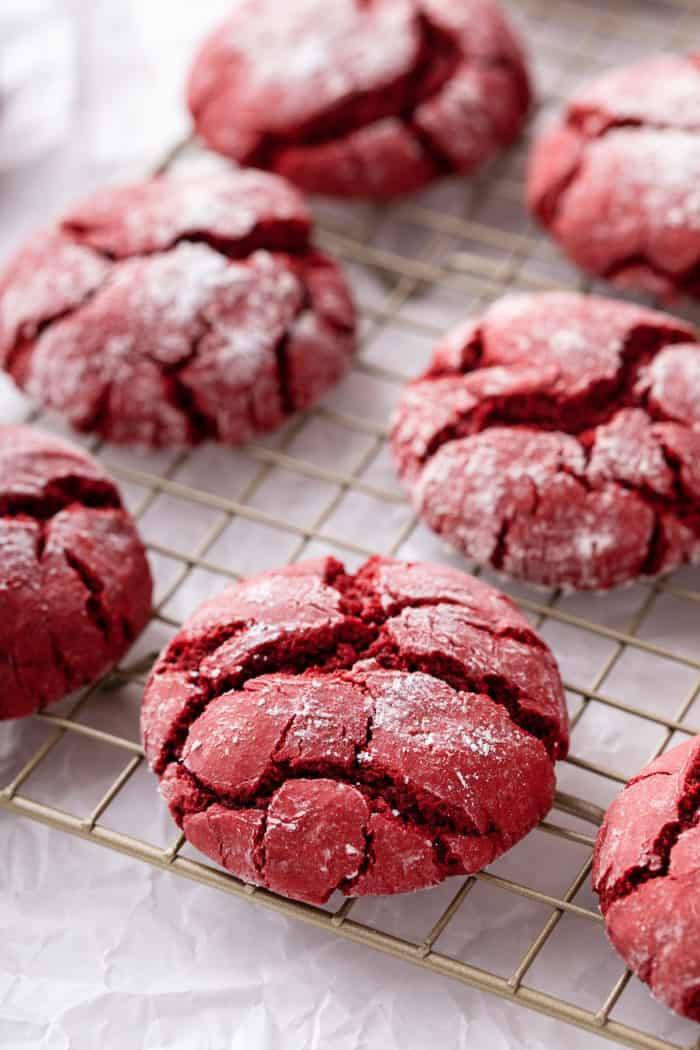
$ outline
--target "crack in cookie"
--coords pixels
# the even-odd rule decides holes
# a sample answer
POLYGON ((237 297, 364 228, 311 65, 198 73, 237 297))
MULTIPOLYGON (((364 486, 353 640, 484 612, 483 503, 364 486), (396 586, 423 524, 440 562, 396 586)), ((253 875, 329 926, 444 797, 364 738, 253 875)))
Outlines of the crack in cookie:
POLYGON ((28 715, 92 680, 124 654, 149 617, 152 586, 147 560, 132 519, 123 506, 115 485, 94 460, 65 442, 27 427, 0 425, 0 719, 28 715))
POLYGON ((311 219, 297 192, 280 178, 251 170, 230 173, 168 180, 160 178, 100 192, 68 213, 53 229, 38 235, 15 257, 0 280, 0 362, 19 386, 45 405, 63 414, 79 430, 98 433, 112 441, 158 447, 193 444, 209 438, 234 445, 280 425, 294 412, 311 404, 346 371, 354 348, 354 309, 339 268, 310 245, 311 219))
POLYGON ((631 969, 649 985, 654 995, 679 1013, 700 1021, 700 967, 693 947, 697 940, 698 924, 695 904, 700 883, 700 826, 697 815, 700 804, 700 739, 694 738, 662 755, 631 780, 607 811, 594 849, 593 886, 599 897, 609 939, 631 969))
POLYGON ((566 755, 569 725, 560 679, 551 653, 507 598, 485 584, 451 569, 374 557, 351 576, 333 558, 304 563, 243 581, 204 603, 163 652, 147 684, 142 711, 144 749, 175 819, 195 845, 235 874, 293 897, 320 903, 336 890, 352 895, 407 891, 485 866, 534 827, 552 804, 555 759, 566 755))
POLYGON ((700 175, 700 55, 663 55, 612 71, 580 87, 568 105, 561 121, 534 145, 529 164, 527 194, 529 207, 569 256, 582 268, 624 288, 639 288, 670 299, 679 293, 700 296, 700 228, 696 186, 700 175))
POLYGON ((442 174, 471 171, 511 143, 520 132, 530 101, 529 80, 521 47, 497 5, 489 0, 308 0, 280 6, 272 0, 246 0, 205 42, 190 73, 188 97, 197 132, 210 147, 242 164, 275 170, 308 191, 347 197, 391 197, 414 190, 442 174))
POLYGON ((511 296, 494 303, 483 317, 455 328, 437 349, 426 375, 405 387, 393 424, 391 440, 395 463, 417 509, 428 525, 471 559, 539 585, 604 590, 642 575, 653 576, 700 558, 700 346, 692 326, 664 314, 629 304, 569 292, 511 296))

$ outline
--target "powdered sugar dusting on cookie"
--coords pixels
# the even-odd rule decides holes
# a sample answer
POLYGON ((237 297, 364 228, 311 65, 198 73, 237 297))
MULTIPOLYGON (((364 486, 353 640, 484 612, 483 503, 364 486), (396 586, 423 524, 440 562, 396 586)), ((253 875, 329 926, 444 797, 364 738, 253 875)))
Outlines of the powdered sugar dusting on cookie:
POLYGON ((694 947, 697 935, 697 916, 694 903, 700 876, 700 838, 697 820, 698 758, 699 740, 694 737, 665 754, 633 778, 607 811, 594 849, 593 882, 605 919, 607 936, 628 965, 649 986, 654 995, 675 1011, 697 1020, 700 1016, 697 993, 700 982, 700 967, 694 947), (667 766, 661 775, 660 762, 667 766))
POLYGON ((42 324, 78 306, 101 285, 111 270, 110 264, 92 251, 74 243, 56 231, 39 235, 35 244, 14 260, 0 281, 0 360, 9 358, 19 337, 31 338, 42 324))
POLYGON ((610 122, 632 122, 700 132, 700 67, 690 56, 670 55, 657 56, 630 66, 615 69, 582 86, 574 95, 569 105, 570 113, 578 114, 581 110, 587 115, 586 128, 592 135, 598 133, 610 122), (594 124, 597 109, 598 123, 594 124))
POLYGON ((351 895, 403 892, 434 884, 452 873, 475 871, 518 840, 544 815, 554 795, 553 758, 567 749, 567 715, 562 689, 550 654, 507 599, 483 583, 448 568, 374 558, 351 577, 332 559, 295 565, 234 586, 204 604, 162 655, 147 685, 141 721, 148 757, 161 778, 162 793, 190 841, 235 874, 296 898, 320 903, 336 890, 351 895), (436 651, 444 632, 451 640, 450 660, 466 680, 484 680, 482 693, 461 690, 448 682, 436 651), (397 611, 378 612, 388 591, 397 611), (523 631, 521 642, 500 635, 508 629, 523 631), (541 712, 537 730, 533 732, 531 710, 541 712))
POLYGON ((521 50, 496 4, 482 0, 461 0, 458 6, 443 0, 378 0, 369 4, 346 0, 305 0, 281 6, 272 0, 247 0, 207 39, 190 73, 188 101, 200 135, 215 149, 243 163, 251 162, 285 174, 307 190, 350 196, 392 196, 411 191, 435 177, 441 170, 424 138, 429 135, 446 163, 456 171, 469 171, 511 141, 520 131, 529 100, 527 75, 521 50))
POLYGON ((667 416, 696 428, 700 428, 700 402, 696 393, 700 388, 700 347, 696 344, 683 344, 665 349, 657 355, 640 377, 640 391, 667 416))
MULTIPOLYGON (((454 337, 448 337, 449 358, 439 346, 432 371, 404 392, 391 433, 394 457, 415 505, 428 525, 471 558, 538 584, 603 590, 639 575, 658 573, 698 558, 700 477, 695 464, 700 453, 697 406, 700 395, 700 347, 691 328, 667 316, 629 304, 566 293, 510 297, 495 304, 478 323, 480 351, 471 365, 454 337)), ((463 338, 471 338, 473 326, 459 326, 463 338)))
POLYGON ((311 405, 345 370, 353 349, 354 311, 343 278, 331 262, 308 247, 309 216, 297 192, 277 176, 250 171, 169 181, 161 179, 100 192, 68 214, 56 229, 21 251, 0 282, 0 352, 17 382, 43 403, 61 412, 78 428, 96 431, 115 442, 159 446, 190 444, 209 437, 236 444, 256 432, 278 427, 290 411, 311 405), (284 360, 284 344, 289 343, 289 361, 284 360))
POLYGON ((544 136, 533 150, 528 178, 528 202, 572 258, 586 270, 630 288, 636 287, 670 298, 679 292, 697 296, 700 292, 696 271, 700 256, 700 194, 696 188, 700 174, 700 67, 695 56, 665 56, 646 60, 608 73, 581 88, 570 102, 563 123, 544 136))
POLYGON ((101 190, 68 212, 61 221, 66 236, 79 237, 82 243, 119 258, 167 249, 183 237, 204 237, 220 242, 245 240, 265 228, 293 229, 295 243, 303 244, 308 238, 311 222, 309 212, 297 191, 286 181, 274 175, 254 171, 239 170, 223 174, 153 179, 148 181, 101 190))
POLYGON ((115 485, 96 462, 78 448, 28 427, 0 426, 0 647, 4 656, 0 670, 0 719, 27 716, 94 680, 123 655, 150 616, 152 583, 146 557, 132 520, 123 508, 115 485))
POLYGON ((633 129, 624 128, 610 131, 604 139, 591 143, 585 169, 585 176, 594 182, 612 167, 610 158, 618 158, 619 183, 612 192, 616 199, 615 208, 621 208, 625 203, 632 214, 635 198, 637 208, 656 229, 680 227, 696 230, 700 221, 700 190, 696 187, 700 173, 700 134, 672 129, 633 129))
MULTIPOLYGON (((217 290, 245 280, 247 271, 230 266, 226 259, 205 245, 193 244, 180 244, 170 252, 138 264, 138 276, 135 280, 133 272, 125 266, 116 274, 113 285, 123 287, 128 296, 136 299, 133 309, 143 316, 146 324, 166 323, 168 329, 176 330, 190 327, 217 290)), ((187 332, 180 337, 187 341, 187 332)))
MULTIPOLYGON (((222 45, 242 63, 250 78, 249 97, 254 100, 260 95, 274 90, 287 93, 308 87, 310 79, 323 98, 310 98, 308 104, 318 107, 331 104, 349 93, 368 90, 380 80, 391 80, 413 60, 417 43, 414 25, 414 4, 409 0, 385 0, 364 10, 353 0, 335 0, 332 11, 321 19, 318 0, 301 0, 282 9, 274 8, 274 18, 267 18, 259 2, 253 3, 249 1, 232 27, 220 34, 222 45), (386 46, 381 49, 366 47, 367 35, 380 32, 386 46), (328 69, 330 55, 335 59, 332 70, 328 69)), ((283 99, 283 105, 300 105, 298 98, 283 99)), ((274 122, 280 119, 279 114, 271 113, 268 118, 274 122)))

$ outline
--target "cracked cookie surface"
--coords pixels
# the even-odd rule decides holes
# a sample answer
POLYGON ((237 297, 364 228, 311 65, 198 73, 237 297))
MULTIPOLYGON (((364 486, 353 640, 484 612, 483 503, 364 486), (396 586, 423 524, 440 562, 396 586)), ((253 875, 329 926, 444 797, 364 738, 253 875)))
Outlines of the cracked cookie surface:
POLYGON ((652 993, 673 1010, 700 1021, 700 916, 697 903, 700 886, 700 825, 697 818, 700 799, 700 738, 696 737, 662 755, 631 780, 608 809, 596 843, 593 867, 593 886, 599 897, 609 939, 633 972, 650 986, 652 993))
POLYGON ((0 719, 25 716, 89 682, 122 656, 149 619, 151 596, 151 577, 145 553, 130 515, 123 508, 115 485, 94 460, 67 443, 28 427, 0 425, 0 719))
POLYGON ((297 191, 281 178, 254 170, 148 182, 102 191, 67 213, 55 227, 34 236, 0 278, 0 363, 20 387, 43 404, 63 414, 79 430, 99 433, 112 441, 155 447, 189 445, 208 438, 235 445, 257 433, 279 427, 291 413, 314 403, 345 371, 354 348, 354 308, 344 279, 334 263, 311 247, 311 219, 297 191))
POLYGON ((539 585, 602 591, 640 576, 654 576, 700 558, 700 346, 692 326, 663 313, 612 300, 567 292, 504 297, 480 317, 455 328, 436 350, 427 374, 407 387, 399 404, 391 435, 395 463, 419 513, 433 530, 473 560, 539 585))
POLYGON ((209 146, 239 162, 280 172, 308 191, 351 197, 390 197, 411 191, 444 173, 469 172, 513 141, 521 129, 531 96, 521 47, 496 4, 487 0, 300 0, 282 5, 272 0, 245 0, 203 45, 190 74, 188 98, 197 131, 209 146))
POLYGON ((582 268, 622 287, 637 288, 669 298, 678 293, 700 296, 700 199, 697 188, 700 177, 700 53, 685 55, 663 55, 612 71, 581 87, 568 104, 562 120, 535 144, 530 158, 527 193, 530 208, 566 252, 582 268))
POLYGON ((142 709, 142 732, 146 754, 176 821, 197 848, 243 879, 296 899, 323 903, 336 889, 351 896, 404 892, 435 884, 449 875, 477 871, 520 840, 549 811, 554 795, 554 760, 565 755, 568 744, 568 717, 558 670, 547 647, 504 594, 465 574, 445 567, 375 557, 352 577, 331 557, 303 563, 243 581, 205 602, 164 650, 147 684, 142 709))

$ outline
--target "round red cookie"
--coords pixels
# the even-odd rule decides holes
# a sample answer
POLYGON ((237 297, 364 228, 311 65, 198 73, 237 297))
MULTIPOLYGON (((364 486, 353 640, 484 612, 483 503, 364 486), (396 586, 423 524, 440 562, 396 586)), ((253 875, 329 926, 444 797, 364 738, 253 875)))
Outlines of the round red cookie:
POLYGON ((535 145, 530 160, 527 189, 528 205, 574 261, 584 269, 624 287, 640 288, 667 297, 679 293, 700 296, 700 195, 697 188, 700 177, 700 54, 658 56, 608 73, 583 86, 570 101, 560 122, 535 145))
POLYGON ((0 720, 30 714, 92 680, 123 655, 149 618, 152 586, 147 559, 130 515, 123 508, 116 486, 95 461, 70 444, 28 427, 0 425, 0 720))
POLYGON ((473 560, 539 585, 603 590, 641 576, 653 576, 700 558, 700 348, 692 327, 667 315, 622 302, 564 292, 505 297, 480 316, 453 330, 436 350, 429 371, 403 392, 391 434, 396 465, 419 513, 432 529, 473 560))
POLYGON ((443 173, 469 172, 509 144, 520 133, 531 95, 521 47, 493 0, 299 0, 281 4, 276 0, 241 0, 227 20, 207 39, 192 68, 188 90, 189 104, 198 133, 213 149, 243 164, 275 170, 309 191, 348 197, 390 197, 412 191, 443 173))
POLYGON ((609 939, 632 971, 649 986, 654 996, 679 1013, 700 1022, 700 824, 697 817, 700 800, 700 738, 695 737, 658 758, 630 781, 608 810, 596 842, 593 867, 593 886, 599 897, 609 939))
POLYGON ((195 846, 239 877, 293 898, 322 903, 336 890, 352 896, 409 891, 437 883, 450 874, 478 871, 519 840, 550 810, 554 791, 554 760, 567 752, 568 720, 558 670, 547 647, 506 597, 473 577, 438 565, 412 564, 375 557, 351 577, 333 558, 310 561, 243 581, 204 603, 162 654, 147 684, 142 711, 143 739, 148 760, 161 779, 161 791, 179 825, 195 846))
POLYGON ((16 257, 0 280, 0 363, 37 401, 64 414, 76 429, 96 432, 113 441, 151 446, 187 445, 207 438, 233 444, 279 426, 293 412, 311 405, 346 369, 354 347, 354 311, 346 284, 335 264, 310 246, 311 219, 297 191, 282 179, 261 172, 241 171, 224 174, 151 181, 102 191, 68 213, 55 227, 37 234, 16 257))

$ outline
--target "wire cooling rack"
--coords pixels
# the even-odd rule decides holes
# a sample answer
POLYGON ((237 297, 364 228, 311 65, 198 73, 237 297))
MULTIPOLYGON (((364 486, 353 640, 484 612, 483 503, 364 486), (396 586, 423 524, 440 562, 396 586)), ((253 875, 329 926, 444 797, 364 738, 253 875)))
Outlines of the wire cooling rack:
MULTIPOLYGON (((354 941, 599 1034, 624 1045, 652 1050, 700 1046, 695 1027, 674 1020, 665 1010, 649 1013, 640 987, 608 948, 589 884, 593 839, 604 808, 636 769, 671 744, 700 730, 700 572, 686 569, 663 581, 643 583, 608 596, 568 596, 504 584, 552 645, 564 673, 573 729, 572 755, 559 768, 559 790, 553 812, 535 833, 541 844, 525 866, 517 848, 490 869, 408 898, 307 906, 250 886, 198 858, 181 836, 166 844, 119 829, 120 799, 137 791, 143 827, 150 827, 146 812, 159 806, 155 779, 146 774, 136 725, 140 691, 156 651, 198 601, 233 577, 329 551, 353 566, 374 552, 455 561, 410 513, 391 471, 385 443, 388 415, 404 380, 425 367, 434 341, 446 326, 509 290, 536 290, 555 286, 589 288, 530 224, 520 205, 526 141, 476 179, 448 182, 392 207, 318 204, 319 243, 345 261, 360 306, 362 346, 350 375, 322 406, 291 421, 284 431, 236 451, 208 448, 178 454, 137 456, 99 443, 86 442, 118 478, 149 548, 158 587, 150 626, 125 662, 78 696, 22 726, 18 763, 0 791, 0 807, 317 926, 332 935, 354 941), (588 978, 575 988, 554 986, 545 956, 560 937, 589 961, 588 978), (79 790, 63 799, 50 765, 67 747, 79 790), (512 940, 513 963, 496 965, 489 939, 512 940), (476 903, 487 921, 478 938, 465 937, 476 903)), ((688 49, 700 28, 694 0, 606 5, 522 0, 511 5, 536 57, 541 105, 534 124, 583 74, 663 48, 688 49)), ((197 153, 190 144, 167 159, 166 167, 197 153)), ((28 418, 52 426, 36 412, 28 418)))

